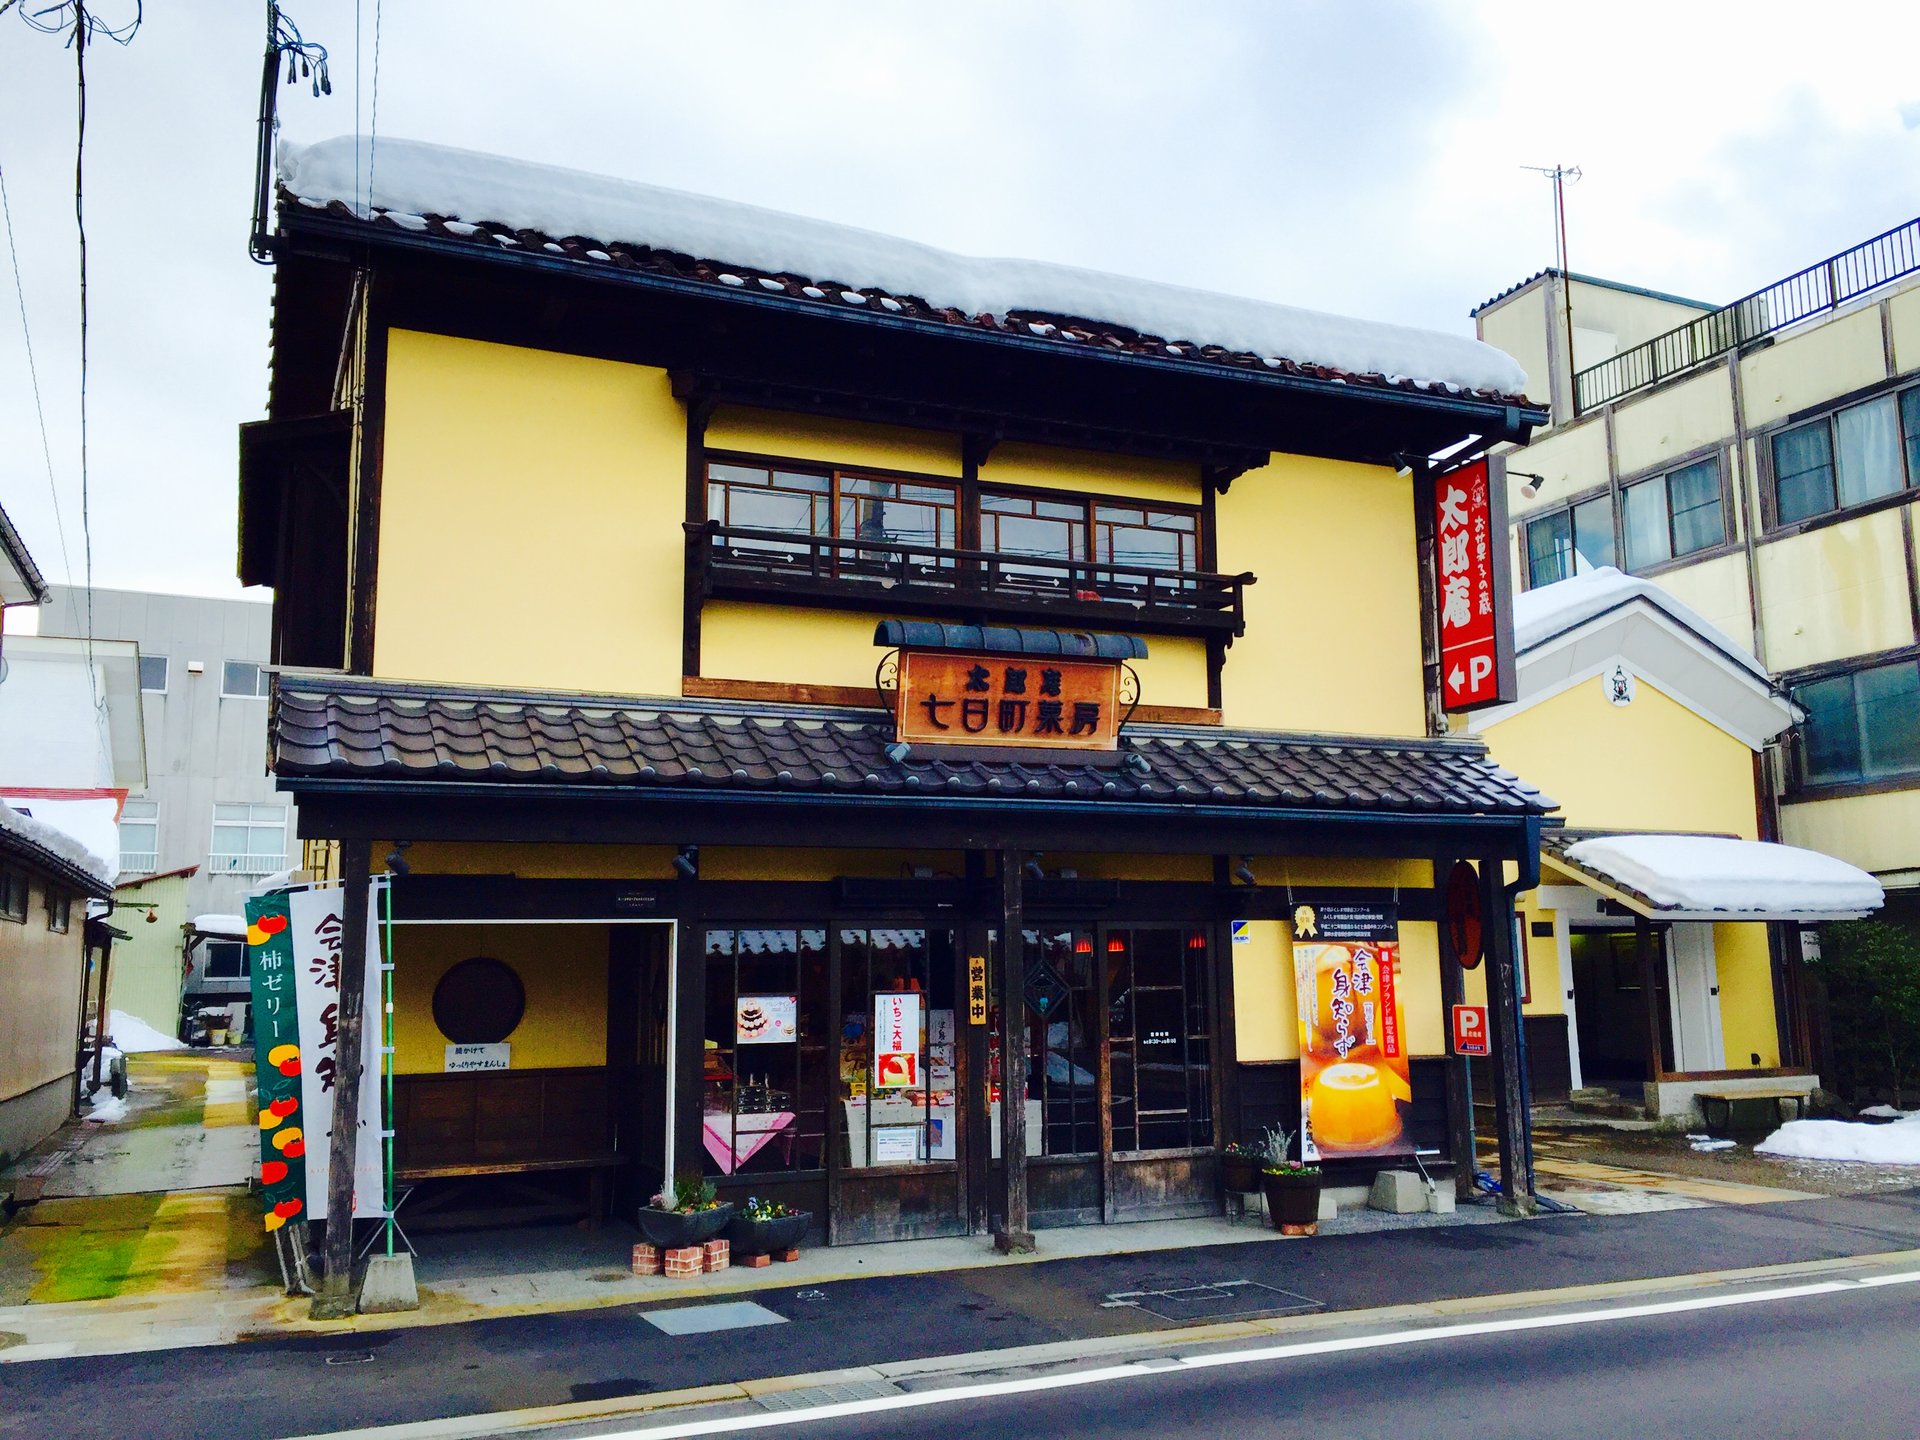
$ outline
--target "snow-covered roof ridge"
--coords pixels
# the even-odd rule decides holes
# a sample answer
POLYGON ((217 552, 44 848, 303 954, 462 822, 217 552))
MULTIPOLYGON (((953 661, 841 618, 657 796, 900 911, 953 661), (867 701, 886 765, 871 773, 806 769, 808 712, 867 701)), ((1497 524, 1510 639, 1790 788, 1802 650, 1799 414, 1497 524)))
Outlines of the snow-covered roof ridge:
POLYGON ((1771 677, 1753 654, 1669 592, 1650 580, 1626 574, 1611 566, 1601 566, 1554 583, 1523 591, 1512 598, 1515 652, 1522 653, 1598 617, 1637 600, 1645 601, 1697 635, 1703 641, 1772 688, 1771 677))
POLYGON ((1884 905, 1884 888, 1871 874, 1835 857, 1800 847, 1726 837, 1670 834, 1613 834, 1584 839, 1566 847, 1564 855, 1574 865, 1637 893, 1661 911, 1723 915, 1728 919, 1808 917, 1833 918, 1865 915, 1884 905))
MULTIPOLYGON (((282 145, 279 180, 289 194, 311 205, 343 204, 362 219, 377 211, 403 228, 425 229, 427 216, 467 227, 491 223, 553 237, 649 247, 762 271, 919 298, 933 308, 1002 318, 1018 312, 1093 321, 1164 339, 1177 355, 1190 344, 1261 356, 1270 366, 1292 362, 1427 388, 1436 385, 1513 398, 1525 390, 1526 372, 1506 353, 1473 338, 1337 316, 1275 303, 1036 261, 969 257, 877 232, 638 182, 421 142, 383 137, 371 197, 361 194, 354 137, 344 136, 306 146, 282 145)), ((1052 325, 1037 320, 1034 334, 1051 337, 1052 325)), ((744 277, 722 274, 718 279, 745 288, 744 277)), ((869 297, 847 290, 846 302, 864 304, 869 297)))
POLYGON ((194 916, 190 923, 192 929, 208 935, 219 937, 244 938, 247 932, 247 923, 243 915, 225 913, 209 913, 194 916))
POLYGON ((100 896, 110 894, 114 868, 79 841, 52 825, 20 812, 0 800, 0 834, 11 837, 29 850, 41 852, 37 857, 56 861, 97 883, 100 896))

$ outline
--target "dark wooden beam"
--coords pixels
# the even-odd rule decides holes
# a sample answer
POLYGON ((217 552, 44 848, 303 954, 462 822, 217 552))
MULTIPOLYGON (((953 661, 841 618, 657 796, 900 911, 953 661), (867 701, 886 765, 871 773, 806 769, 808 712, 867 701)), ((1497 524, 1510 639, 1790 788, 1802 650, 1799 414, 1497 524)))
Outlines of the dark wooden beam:
POLYGON ((1444 1067, 1448 1135, 1457 1199, 1470 1200, 1476 1195, 1477 1145, 1469 1058, 1451 1054, 1452 1007, 1464 1003, 1464 970, 1452 944, 1451 928, 1446 922, 1444 909, 1447 880, 1455 862, 1450 858, 1439 858, 1433 864, 1435 887, 1430 898, 1439 917, 1441 1001, 1448 1055, 1444 1067))
POLYGON ((1657 1083, 1663 1080, 1666 1074, 1659 1007, 1660 987, 1656 980, 1652 922, 1642 914, 1634 917, 1636 963, 1641 982, 1643 1018, 1645 1025, 1649 1077, 1657 1083))
POLYGON ((356 675, 373 673, 385 407, 386 399, 389 307, 387 303, 388 288, 377 276, 367 289, 359 402, 356 408, 358 442, 349 598, 347 668, 356 675))
POLYGON ((1036 1248, 1028 1214, 1026 1109, 1025 1100, 1029 1066, 1024 997, 1023 886, 1024 855, 1018 849, 1002 849, 998 856, 1000 905, 1000 1009, 1002 1177, 1001 1224, 994 1237, 997 1248, 1004 1253, 1030 1253, 1036 1248))
POLYGON ((1513 934, 1512 903, 1504 884, 1503 865, 1485 862, 1480 868, 1480 890, 1491 1041, 1502 1212, 1526 1217, 1535 1213, 1536 1205, 1527 1164, 1529 1119, 1522 1069, 1522 1025, 1513 934))

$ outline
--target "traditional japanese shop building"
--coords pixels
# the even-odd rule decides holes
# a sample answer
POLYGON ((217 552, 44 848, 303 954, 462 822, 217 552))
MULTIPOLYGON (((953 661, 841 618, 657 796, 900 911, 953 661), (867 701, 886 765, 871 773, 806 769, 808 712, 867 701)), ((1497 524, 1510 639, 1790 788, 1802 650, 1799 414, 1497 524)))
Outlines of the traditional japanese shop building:
MULTIPOLYGON (((1316 1137, 1339 1184, 1424 1148, 1444 1167, 1467 1115, 1443 1020, 1460 972, 1441 956, 1439 881, 1460 858, 1479 863, 1481 915, 1504 914, 1533 877, 1550 802, 1441 722, 1426 456, 1522 440, 1539 420, 1506 357, 1478 343, 1052 267, 976 262, 864 233, 653 189, 383 139, 373 205, 355 204, 350 140, 297 151, 281 167, 271 419, 242 431, 241 576, 277 587, 271 762, 311 848, 332 841, 349 882, 407 842, 392 890, 399 1170, 408 1177, 605 1167, 626 1207, 674 1170, 700 1167, 726 1194, 775 1196, 814 1210, 834 1242, 1217 1212, 1219 1148, 1301 1117, 1300 1036, 1328 1018, 1296 1003, 1290 923, 1301 906, 1380 906, 1396 926, 1396 1031, 1328 1034, 1364 1094, 1316 1111, 1316 1137)), ((1495 970, 1512 962, 1507 927, 1488 924, 1495 970)))

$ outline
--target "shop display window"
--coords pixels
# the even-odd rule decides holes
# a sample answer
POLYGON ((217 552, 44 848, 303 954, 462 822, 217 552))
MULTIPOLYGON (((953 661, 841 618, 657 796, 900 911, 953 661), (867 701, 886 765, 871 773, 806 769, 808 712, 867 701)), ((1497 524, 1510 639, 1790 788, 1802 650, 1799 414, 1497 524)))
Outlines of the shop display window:
POLYGON ((708 929, 705 940, 706 982, 703 1070, 702 1157, 705 1174, 720 1176, 817 1170, 824 1166, 831 1011, 829 1003, 827 932, 821 928, 768 928, 708 929))
POLYGON ((955 941, 951 931, 877 927, 840 929, 840 1007, 839 1090, 845 1146, 842 1161, 851 1169, 954 1161, 957 1155, 955 941))
POLYGON ((1106 931, 1105 951, 1112 1095, 1113 1148, 1116 1153, 1210 1146, 1213 1142, 1211 1018, 1207 935, 1199 929, 1113 928, 1106 931))

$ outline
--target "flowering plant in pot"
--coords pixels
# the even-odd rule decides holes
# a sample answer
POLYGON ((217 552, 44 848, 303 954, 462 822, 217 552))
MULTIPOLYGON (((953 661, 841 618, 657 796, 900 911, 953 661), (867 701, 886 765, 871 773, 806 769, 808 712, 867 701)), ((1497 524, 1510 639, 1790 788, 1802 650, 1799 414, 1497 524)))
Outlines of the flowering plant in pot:
POLYGON ((1223 1186, 1229 1192, 1244 1194, 1259 1191, 1261 1187, 1261 1175, 1266 1159, 1266 1150, 1263 1144, 1234 1141, 1228 1144, 1222 1153, 1221 1172, 1223 1186))
POLYGON ((671 1187, 665 1187, 638 1210, 637 1223, 649 1242, 664 1249, 678 1249, 700 1244, 720 1234, 734 1214, 734 1205, 719 1201, 713 1182, 695 1173, 689 1172, 675 1177, 671 1187))
POLYGON ((1294 1135, 1277 1127, 1266 1130, 1261 1185, 1271 1223, 1283 1233, 1311 1233, 1318 1224, 1322 1183, 1321 1166, 1294 1160, 1291 1155, 1294 1135))
POLYGON ((811 1221, 811 1212, 791 1208, 781 1202, 749 1197, 742 1209, 732 1217, 726 1228, 726 1237, 735 1252, 743 1256, 769 1254, 794 1248, 805 1233, 811 1221))

